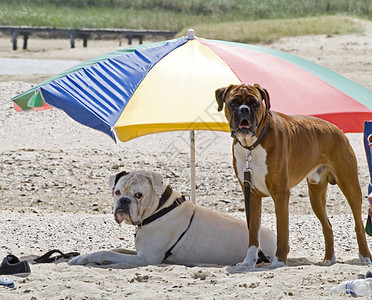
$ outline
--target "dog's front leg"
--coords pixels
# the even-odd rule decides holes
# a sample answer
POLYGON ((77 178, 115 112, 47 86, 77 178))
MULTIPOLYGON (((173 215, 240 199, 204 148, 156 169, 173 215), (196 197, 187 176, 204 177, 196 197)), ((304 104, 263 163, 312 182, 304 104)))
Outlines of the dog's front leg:
POLYGON ((254 268, 258 259, 259 241, 259 234, 261 219, 261 206, 262 202, 262 198, 253 193, 251 193, 249 205, 249 223, 248 227, 249 231, 249 243, 247 253, 242 265, 248 266, 250 268, 254 268))
POLYGON ((144 255, 140 253, 136 254, 137 255, 126 254, 110 251, 100 251, 81 255, 71 259, 68 263, 71 265, 85 265, 90 263, 103 264, 113 264, 122 263, 130 265, 138 266, 142 266, 150 264, 159 264, 162 260, 161 256, 149 255, 144 255))
POLYGON ((277 247, 276 256, 273 261, 272 264, 273 267, 280 267, 286 265, 287 256, 289 251, 289 204, 290 190, 281 191, 274 195, 272 193, 272 197, 274 201, 275 206, 277 233, 277 247))

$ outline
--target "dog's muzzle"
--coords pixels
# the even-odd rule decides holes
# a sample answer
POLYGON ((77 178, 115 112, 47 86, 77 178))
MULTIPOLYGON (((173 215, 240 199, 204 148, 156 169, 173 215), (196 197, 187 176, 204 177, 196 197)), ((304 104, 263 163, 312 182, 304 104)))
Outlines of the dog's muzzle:
POLYGON ((230 123, 231 133, 232 137, 236 137, 237 134, 248 134, 254 136, 256 133, 256 129, 257 127, 254 115, 251 110, 247 105, 243 105, 233 112, 233 116, 231 124, 230 123))
POLYGON ((117 200, 115 207, 114 215, 116 222, 120 224, 120 223, 124 220, 125 216, 130 215, 130 211, 131 199, 127 197, 122 197, 117 200))

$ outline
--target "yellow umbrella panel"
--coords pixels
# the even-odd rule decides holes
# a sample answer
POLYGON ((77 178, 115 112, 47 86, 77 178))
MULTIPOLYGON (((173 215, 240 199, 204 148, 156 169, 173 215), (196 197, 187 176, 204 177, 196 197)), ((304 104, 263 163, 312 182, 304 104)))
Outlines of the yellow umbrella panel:
POLYGON ((136 90, 120 116, 114 127, 120 140, 125 141, 144 135, 152 133, 179 130, 208 130, 229 131, 229 126, 223 114, 217 111, 214 93, 217 88, 240 82, 229 66, 205 46, 194 40, 189 40, 187 43, 171 52, 155 65, 148 73, 136 90))

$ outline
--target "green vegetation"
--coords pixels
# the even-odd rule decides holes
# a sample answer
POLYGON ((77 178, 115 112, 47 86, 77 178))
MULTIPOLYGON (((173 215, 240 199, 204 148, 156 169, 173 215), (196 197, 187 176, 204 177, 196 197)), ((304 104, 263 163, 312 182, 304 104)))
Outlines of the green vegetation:
MULTIPOLYGON (((319 17, 315 17, 292 19, 263 20, 242 22, 234 22, 215 24, 201 24, 194 27, 196 34, 201 33, 203 38, 226 40, 231 41, 247 43, 270 43, 282 37, 291 37, 303 35, 321 34, 325 34, 329 35, 362 32, 362 27, 350 18, 338 16, 323 16, 319 17)), ((180 32, 187 32, 187 27, 180 32)))
POLYGON ((223 0, 20 0, 16 1, 0 0, 0 25, 20 25, 77 28, 117 28, 140 29, 157 29, 168 30, 185 33, 186 28, 196 28, 197 34, 208 37, 248 42, 268 42, 282 36, 289 36, 303 34, 314 34, 318 33, 333 34, 348 32, 353 32, 361 30, 353 23, 344 24, 345 18, 339 17, 323 18, 330 15, 357 16, 372 19, 372 0, 223 0), (260 33, 255 37, 255 31, 260 33))

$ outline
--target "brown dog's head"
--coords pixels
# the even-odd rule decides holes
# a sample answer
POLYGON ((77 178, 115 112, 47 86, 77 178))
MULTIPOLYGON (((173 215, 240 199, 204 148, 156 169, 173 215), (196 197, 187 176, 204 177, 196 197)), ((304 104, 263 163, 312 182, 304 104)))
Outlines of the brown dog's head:
POLYGON ((267 91, 258 84, 251 85, 245 84, 238 85, 231 85, 227 87, 218 89, 215 91, 215 95, 218 106, 218 111, 221 111, 225 107, 225 115, 229 123, 232 137, 240 139, 251 138, 256 136, 258 126, 265 118, 270 109, 270 100, 267 91))

